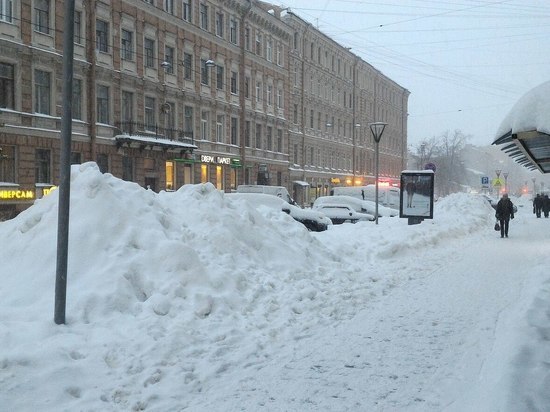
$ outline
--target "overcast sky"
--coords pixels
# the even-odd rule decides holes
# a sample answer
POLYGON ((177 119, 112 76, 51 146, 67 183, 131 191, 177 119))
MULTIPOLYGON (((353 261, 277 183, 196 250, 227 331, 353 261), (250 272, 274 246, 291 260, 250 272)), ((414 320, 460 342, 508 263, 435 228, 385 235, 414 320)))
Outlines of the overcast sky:
POLYGON ((285 0, 282 4, 345 47, 351 47, 352 51, 412 93, 409 98, 408 143, 414 145, 422 139, 440 135, 446 131, 460 130, 471 137, 470 142, 477 145, 486 145, 493 142, 498 128, 516 101, 530 89, 550 79, 549 71, 550 61, 550 4, 547 0, 384 0, 361 1, 357 0, 285 0))

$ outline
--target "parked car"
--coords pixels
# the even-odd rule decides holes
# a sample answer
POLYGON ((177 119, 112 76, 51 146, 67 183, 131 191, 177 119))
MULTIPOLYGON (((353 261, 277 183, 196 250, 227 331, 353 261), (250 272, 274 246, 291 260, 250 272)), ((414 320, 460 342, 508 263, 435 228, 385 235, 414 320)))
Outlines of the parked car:
POLYGON ((288 203, 278 196, 269 194, 259 193, 226 193, 225 196, 234 199, 241 199, 246 201, 254 207, 256 208, 263 206, 279 210, 290 215, 293 219, 302 224, 309 230, 312 231, 319 232, 327 230, 328 226, 332 225, 332 221, 320 211, 309 209, 305 209, 288 203))
MULTIPOLYGON (((369 214, 375 216, 376 214, 376 205, 374 201, 366 200, 362 200, 352 196, 344 195, 336 195, 332 196, 322 196, 315 199, 312 207, 318 207, 324 204, 343 204, 349 206, 357 212, 369 214)), ((379 217, 388 216, 399 216, 399 210, 383 206, 379 204, 378 213, 379 217)))
POLYGON ((345 222, 356 223, 360 221, 372 221, 376 218, 372 215, 358 212, 349 206, 341 203, 327 203, 325 204, 321 204, 317 206, 312 209, 313 210, 321 212, 331 220, 333 224, 341 224, 345 222))
POLYGON ((238 185, 236 191, 238 193, 246 193, 265 194, 269 195, 276 196, 291 204, 295 205, 296 203, 292 198, 286 188, 282 186, 256 185, 238 185))

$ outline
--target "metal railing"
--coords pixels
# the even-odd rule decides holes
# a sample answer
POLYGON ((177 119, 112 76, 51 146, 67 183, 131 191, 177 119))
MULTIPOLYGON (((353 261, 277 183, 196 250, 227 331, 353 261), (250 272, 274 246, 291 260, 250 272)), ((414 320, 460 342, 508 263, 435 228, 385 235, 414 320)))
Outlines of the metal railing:
POLYGON ((156 124, 154 125, 147 125, 143 123, 135 122, 119 122, 114 125, 121 131, 122 134, 145 136, 166 139, 195 145, 194 144, 194 136, 193 131, 186 131, 181 129, 167 128, 162 127, 156 124))

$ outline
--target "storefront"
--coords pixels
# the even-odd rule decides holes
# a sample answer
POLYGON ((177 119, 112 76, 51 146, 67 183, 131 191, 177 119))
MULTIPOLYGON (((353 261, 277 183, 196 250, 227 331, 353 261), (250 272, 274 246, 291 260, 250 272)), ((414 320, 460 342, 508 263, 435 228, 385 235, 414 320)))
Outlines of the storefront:
POLYGON ((0 184, 0 221, 11 219, 19 213, 33 204, 35 200, 47 195, 53 190, 56 189, 56 186, 50 185, 38 184, 34 187, 19 187, 21 185, 2 182, 0 184))

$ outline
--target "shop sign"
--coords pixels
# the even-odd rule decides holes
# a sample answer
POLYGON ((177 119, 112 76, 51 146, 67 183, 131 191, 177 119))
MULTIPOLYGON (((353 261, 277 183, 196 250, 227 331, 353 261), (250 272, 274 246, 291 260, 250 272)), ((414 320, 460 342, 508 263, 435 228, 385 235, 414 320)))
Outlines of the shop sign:
POLYGON ((204 163, 226 164, 228 165, 231 164, 231 159, 228 157, 217 156, 207 155, 201 155, 201 162, 204 163))
POLYGON ((14 200, 32 200, 35 198, 35 194, 34 190, 16 190, 0 189, 0 200, 7 200, 5 201, 14 200))

